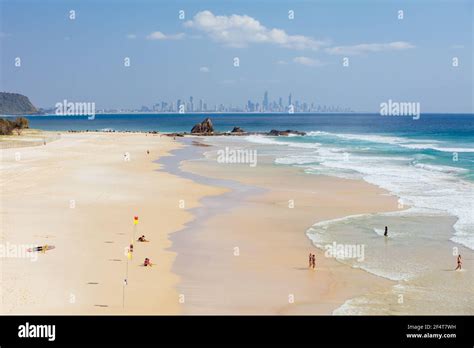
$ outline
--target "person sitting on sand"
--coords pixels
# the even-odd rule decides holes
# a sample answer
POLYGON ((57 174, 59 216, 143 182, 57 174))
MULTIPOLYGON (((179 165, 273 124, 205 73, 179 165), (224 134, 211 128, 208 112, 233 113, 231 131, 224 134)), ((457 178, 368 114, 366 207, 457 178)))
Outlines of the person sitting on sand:
POLYGON ((388 228, 389 227, 385 226, 384 236, 387 237, 388 235, 388 228))
POLYGON ((144 263, 144 265, 145 267, 150 266, 151 268, 152 264, 149 258, 145 258, 144 263))
POLYGON ((461 270, 462 268, 462 261, 460 253, 457 258, 457 266, 455 270, 458 271, 456 270, 461 270))
POLYGON ((148 242, 145 238, 145 236, 143 235, 137 239, 139 240, 137 241, 142 242, 148 242))

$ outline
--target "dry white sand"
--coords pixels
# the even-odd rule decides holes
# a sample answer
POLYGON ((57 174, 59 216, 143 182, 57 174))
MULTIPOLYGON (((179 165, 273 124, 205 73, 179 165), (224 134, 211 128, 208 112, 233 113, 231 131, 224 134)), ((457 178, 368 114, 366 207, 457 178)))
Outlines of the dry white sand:
POLYGON ((63 133, 61 139, 41 146, 3 149, 1 153, 0 243, 11 250, 26 245, 54 245, 55 249, 37 255, 37 260, 33 262, 28 258, 1 258, 1 313, 10 314, 24 313, 145 314, 179 313, 181 308, 175 286, 180 279, 170 271, 176 254, 168 250, 171 244, 168 236, 183 227, 193 216, 185 209, 180 208, 180 199, 185 203, 185 208, 195 207, 201 195, 216 194, 220 191, 157 170, 160 166, 153 161, 181 145, 167 137, 133 133, 63 133), (139 218, 134 237, 144 234, 150 243, 134 243, 133 259, 128 263, 128 284, 125 288, 125 307, 123 308, 123 284, 127 266, 125 248, 130 244, 134 230, 133 218, 136 214, 139 218), (149 257, 154 264, 151 268, 141 266, 145 257, 149 257), (130 161, 125 160, 125 153, 129 154, 130 161))

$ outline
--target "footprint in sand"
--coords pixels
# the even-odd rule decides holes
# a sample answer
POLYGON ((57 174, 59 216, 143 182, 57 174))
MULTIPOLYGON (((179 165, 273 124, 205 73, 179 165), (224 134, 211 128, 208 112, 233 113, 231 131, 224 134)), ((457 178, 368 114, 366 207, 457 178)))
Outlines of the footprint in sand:
POLYGON ((35 238, 44 238, 48 239, 50 238, 54 238, 57 236, 51 235, 34 235, 35 238))
POLYGON ((97 285, 100 283, 96 282, 88 282, 87 285, 97 285))

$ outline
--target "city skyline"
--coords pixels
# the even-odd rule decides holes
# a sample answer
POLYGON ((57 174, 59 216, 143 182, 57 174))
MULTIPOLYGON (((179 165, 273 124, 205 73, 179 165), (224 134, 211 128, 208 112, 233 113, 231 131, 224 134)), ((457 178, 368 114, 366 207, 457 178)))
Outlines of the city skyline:
MULTIPOLYGON (((265 91, 261 101, 257 100, 248 99, 246 103, 231 105, 226 105, 222 103, 214 104, 209 104, 202 98, 196 100, 192 95, 187 99, 179 98, 175 101, 167 101, 163 100, 129 109, 119 109, 112 107, 98 109, 97 112, 140 112, 147 113, 151 112, 166 113, 190 113, 223 112, 274 113, 313 113, 338 112, 355 112, 350 107, 338 105, 325 105, 327 104, 305 101, 301 101, 293 97, 292 93, 289 93, 284 103, 282 95, 272 101, 267 90, 265 91)), ((55 107, 41 107, 42 111, 48 113, 54 113, 55 107)), ((67 104, 67 100, 62 103, 67 104)))

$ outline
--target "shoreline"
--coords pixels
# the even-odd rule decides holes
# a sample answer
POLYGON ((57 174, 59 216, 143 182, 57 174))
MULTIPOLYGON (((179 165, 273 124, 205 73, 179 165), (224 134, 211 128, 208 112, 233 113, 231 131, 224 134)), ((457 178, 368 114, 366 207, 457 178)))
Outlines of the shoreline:
MULTIPOLYGON (((321 250, 314 247, 311 241, 306 235, 306 231, 317 221, 313 214, 307 211, 297 217, 287 217, 283 223, 292 225, 273 232, 275 239, 277 231, 286 242, 291 242, 297 250, 286 254, 285 246, 265 238, 266 242, 281 252, 282 260, 291 259, 280 266, 282 274, 266 275, 272 272, 272 267, 265 268, 265 261, 260 261, 259 253, 265 254, 265 250, 260 248, 261 241, 252 239, 241 240, 242 230, 250 228, 246 216, 256 214, 277 204, 281 210, 281 193, 273 187, 263 187, 244 180, 240 172, 230 180, 239 182, 240 186, 258 189, 243 197, 244 201, 235 202, 232 214, 218 210, 212 220, 196 223, 195 219, 188 224, 188 230, 193 229, 186 237, 193 239, 189 244, 198 245, 197 249, 201 250, 205 249, 205 254, 195 252, 182 242, 173 243, 173 247, 180 255, 180 250, 192 255, 193 263, 191 267, 177 261, 177 274, 184 274, 181 289, 192 293, 193 303, 185 306, 185 313, 226 314, 332 314, 333 310, 343 305, 345 301, 369 290, 377 290, 389 286, 392 282, 360 270, 349 269, 335 260, 325 259, 321 250), (253 278, 252 273, 258 273, 258 280, 270 282, 276 287, 280 287, 288 279, 294 279, 295 301, 289 305, 283 292, 278 300, 275 296, 267 296, 264 285, 257 286, 254 290, 262 296, 248 304, 248 297, 239 296, 239 286, 229 277, 238 278, 242 283, 253 278), (251 249, 252 253, 246 256, 246 266, 239 266, 229 256, 233 252, 229 239, 240 245, 239 249, 251 249), (227 219, 236 219, 240 225, 218 240, 211 239, 212 231, 219 231, 221 236, 228 227, 227 219), (317 256, 317 272, 308 271, 306 263, 307 252, 312 250, 317 256), (238 302, 240 307, 232 307, 224 297, 232 298, 233 303, 238 302), (216 272, 205 266, 212 260, 213 265, 218 264, 216 272), (198 273, 200 278, 206 277, 207 285, 191 274, 198 273), (349 289, 341 284, 347 282, 357 284, 349 289), (322 284, 311 284, 321 276, 322 284), (301 261, 296 261, 296 252, 301 253, 301 261), (228 267, 231 276, 224 270, 218 271, 224 267, 228 267), (309 277, 302 277, 302 271, 307 271, 309 277), (262 273, 256 272, 254 268, 263 269, 262 273), (212 294, 210 298, 204 299, 205 294, 212 294), (316 295, 327 296, 325 301, 316 295), (223 248, 226 244, 226 251, 215 251, 223 248), (340 283, 338 277, 345 278, 340 283), (334 294, 328 293, 329 287, 334 294), (213 306, 213 310, 208 309, 213 306)), ((212 167, 195 169, 200 160, 183 162, 183 171, 199 175, 209 176, 212 167)), ((213 164, 211 177, 222 182, 224 176, 215 173, 217 164, 213 164)), ((226 204, 221 195, 207 199, 218 201, 213 205, 221 206, 226 204)), ((350 182, 350 180, 325 177, 325 182, 350 182)), ((273 167, 270 171, 278 177, 279 168, 273 167)), ((253 233, 262 233, 263 229, 254 228, 253 233)), ((372 185, 362 182, 362 187, 371 187, 372 185)), ((309 200, 303 194, 297 199, 309 200)), ((291 170, 291 175, 295 175, 297 171, 291 170)), ((254 292, 250 297, 257 297, 254 292)), ((230 179, 226 176, 224 182, 230 179)), ((232 197, 232 192, 226 194, 232 197)))
MULTIPOLYGON (((313 241, 307 233, 320 222, 331 223, 335 220, 350 220, 351 233, 342 225, 341 233, 330 233, 333 239, 324 243, 367 243, 369 262, 360 265, 323 258, 324 250, 317 249, 318 258, 331 263, 327 269, 338 276, 332 278, 345 279, 346 295, 337 291, 342 287, 333 281, 331 291, 339 296, 338 306, 322 308, 311 304, 319 304, 321 297, 311 299, 311 295, 303 294, 304 304, 275 308, 275 302, 281 307, 283 294, 265 307, 264 313, 297 314, 348 314, 383 315, 416 314, 422 315, 445 313, 470 314, 474 308, 466 299, 474 288, 473 278, 465 271, 452 273, 453 251, 458 249, 468 262, 472 259, 472 251, 451 241, 455 217, 447 213, 439 214, 421 214, 408 206, 398 206, 398 197, 384 189, 360 179, 345 179, 304 173, 303 169, 291 166, 273 165, 274 157, 264 155, 263 167, 259 164, 255 169, 245 165, 218 165, 215 156, 216 150, 227 145, 242 149, 250 148, 255 149, 256 145, 223 139, 208 138, 203 140, 208 150, 205 159, 186 162, 183 166, 184 170, 215 178, 236 180, 244 184, 266 189, 274 194, 257 196, 243 203, 248 208, 236 207, 233 216, 224 216, 205 225, 208 230, 221 231, 222 238, 241 242, 244 237, 248 243, 259 244, 256 235, 265 240, 266 245, 255 245, 252 252, 263 255, 263 260, 272 259, 272 253, 266 253, 265 247, 277 247, 284 259, 292 259, 295 264, 302 261, 285 251, 289 243, 296 244, 295 235, 286 227, 286 235, 284 224, 293 223, 293 229, 304 232, 306 242, 313 241), (331 206, 332 195, 344 197, 349 194, 358 201, 348 210, 336 199, 335 212, 320 217, 321 212, 310 213, 306 225, 298 220, 305 218, 303 213, 297 220, 286 215, 288 210, 281 208, 289 191, 295 198, 298 190, 318 195, 331 206), (272 210, 271 218, 276 220, 272 233, 265 232, 268 226, 247 222, 249 216, 262 214, 262 206, 266 210, 272 210), (381 251, 382 263, 390 262, 379 270, 373 268, 374 256, 381 251), (388 241, 375 230, 376 225, 379 229, 388 224, 391 228, 388 241), (362 279, 379 284, 370 289, 359 283, 362 279), (228 225, 233 219, 240 222, 241 229, 228 225), (409 280, 402 280, 406 271, 415 271, 409 280), (431 306, 440 295, 443 299, 443 305, 431 306), (389 272, 395 272, 397 281, 388 274, 380 273, 384 268, 389 272), (377 203, 381 199, 391 200, 389 206, 377 203), (288 180, 315 184, 299 186, 288 180), (362 198, 370 192, 375 193, 378 198, 362 198), (354 188, 349 185, 342 195, 341 187, 353 182, 354 188), (366 210, 368 201, 372 200, 373 210, 366 210), (287 244, 274 242, 275 238, 283 238, 287 244), (330 196, 322 194, 329 186, 330 196), (439 256, 433 259, 433 253, 441 252, 439 256), (308 192, 307 187, 312 187, 314 192, 308 192), (322 187, 318 186, 317 181, 322 181, 322 187), (401 295, 405 302, 398 302, 401 295), (454 302, 449 299, 455 293, 454 302), (345 268, 341 273, 339 266, 345 268), (351 215, 360 215, 356 219, 351 215), (281 222, 279 216, 285 217, 281 222), (453 288, 454 284, 460 289, 453 288)), ((259 274, 256 278, 234 274, 242 283, 264 279, 270 282, 272 277, 267 274, 273 271, 271 267, 263 266, 256 256, 246 261, 248 266, 242 268, 241 272, 259 274), (264 268, 264 274, 259 273, 264 268)), ((211 301, 208 297, 207 302, 217 302, 222 314, 234 313, 239 309, 231 307, 222 299, 211 301)), ((262 314, 261 305, 266 299, 262 296, 253 308, 242 309, 238 314, 262 314)), ((239 296, 233 293, 239 286, 236 282, 231 286, 221 286, 223 292, 235 302, 239 302, 239 296)), ((213 244, 212 234, 200 230, 201 238, 213 244)), ((200 313, 205 305, 188 309, 188 313, 200 313)), ((275 278, 292 279, 291 271, 275 278)), ((321 209, 317 202, 306 199, 308 204, 321 209)), ((208 270, 197 267, 196 272, 205 275, 208 270)), ((223 267, 237 264, 226 259, 223 267)), ((216 281, 216 274, 210 274, 209 282, 216 281)), ((300 243, 300 255, 308 246, 300 243)), ((214 272, 225 280, 225 272, 214 272)), ((222 255, 214 255, 213 260, 222 260, 222 255)), ((201 292, 211 293, 211 289, 207 288, 201 292)), ((305 282, 301 277, 294 282, 305 282)), ((206 250, 211 254, 219 254, 211 250, 206 250)), ((195 283, 187 287, 198 287, 195 283)), ((300 267, 301 272, 308 268, 300 267)), ((308 288, 315 284, 307 283, 308 288)), ((220 294, 213 294, 216 299, 220 294)), ((280 283, 274 282, 276 288, 280 283)))

